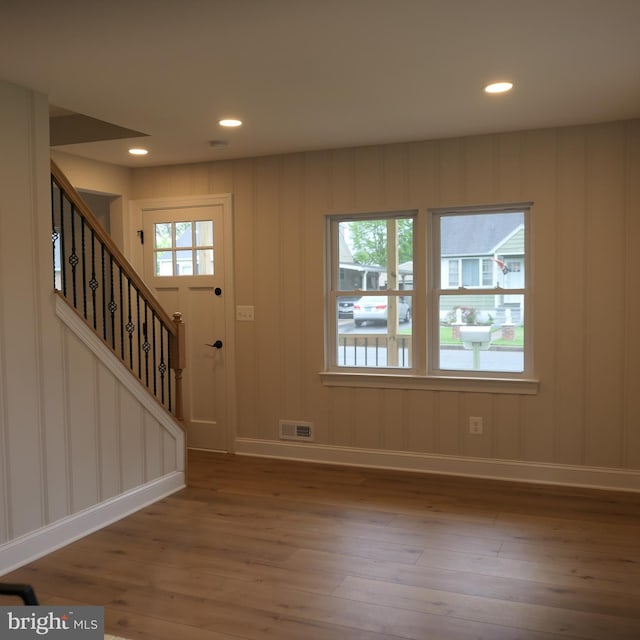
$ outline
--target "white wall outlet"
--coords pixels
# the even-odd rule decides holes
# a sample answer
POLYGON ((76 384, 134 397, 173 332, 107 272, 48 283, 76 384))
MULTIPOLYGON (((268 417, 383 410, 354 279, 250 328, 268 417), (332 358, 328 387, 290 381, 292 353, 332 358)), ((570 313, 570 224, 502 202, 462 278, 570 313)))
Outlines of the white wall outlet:
POLYGON ((241 321, 254 321, 254 305, 236 305, 236 320, 241 321))
POLYGON ((483 417, 471 416, 469 419, 469 433, 475 435, 481 435, 483 432, 483 417))

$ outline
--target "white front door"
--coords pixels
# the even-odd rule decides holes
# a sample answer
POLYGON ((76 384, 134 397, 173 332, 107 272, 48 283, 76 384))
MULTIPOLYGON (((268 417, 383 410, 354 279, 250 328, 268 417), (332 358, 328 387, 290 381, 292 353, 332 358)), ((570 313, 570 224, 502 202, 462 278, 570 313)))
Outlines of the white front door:
POLYGON ((169 315, 179 311, 185 324, 186 346, 186 367, 183 373, 184 420, 187 426, 188 447, 227 451, 233 447, 233 422, 230 408, 233 382, 232 359, 233 299, 230 280, 230 255, 232 248, 231 237, 231 196, 215 196, 176 201, 166 200, 135 203, 141 210, 144 235, 143 253, 145 282, 156 292, 159 301, 169 315))

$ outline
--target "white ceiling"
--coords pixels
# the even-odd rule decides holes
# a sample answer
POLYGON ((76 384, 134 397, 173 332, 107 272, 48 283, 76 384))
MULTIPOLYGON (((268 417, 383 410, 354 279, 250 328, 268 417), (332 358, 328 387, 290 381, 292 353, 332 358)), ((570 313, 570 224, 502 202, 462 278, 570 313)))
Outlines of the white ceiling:
POLYGON ((0 0, 0 78, 43 92, 54 106, 147 134, 148 138, 113 140, 56 147, 63 151, 124 166, 148 166, 435 138, 640 117, 640 0, 0 0), (512 79, 516 88, 508 95, 487 96, 481 90, 485 82, 512 79), (215 123, 223 116, 240 117, 246 123, 238 130, 224 130, 215 123), (146 158, 132 158, 125 152, 134 141, 150 149, 146 158), (211 140, 226 140, 227 147, 211 148, 211 140))

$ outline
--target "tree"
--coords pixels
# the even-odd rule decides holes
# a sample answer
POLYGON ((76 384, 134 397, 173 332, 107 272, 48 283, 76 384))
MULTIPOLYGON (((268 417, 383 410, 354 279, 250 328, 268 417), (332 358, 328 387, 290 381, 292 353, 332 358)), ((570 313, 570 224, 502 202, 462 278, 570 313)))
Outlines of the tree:
MULTIPOLYGON (((387 220, 382 218, 377 220, 369 220, 353 221, 349 223, 349 231, 350 243, 354 259, 357 263, 369 265, 387 266, 387 220)), ((398 243, 398 262, 402 263, 413 259, 413 218, 398 218, 397 223, 398 243)))

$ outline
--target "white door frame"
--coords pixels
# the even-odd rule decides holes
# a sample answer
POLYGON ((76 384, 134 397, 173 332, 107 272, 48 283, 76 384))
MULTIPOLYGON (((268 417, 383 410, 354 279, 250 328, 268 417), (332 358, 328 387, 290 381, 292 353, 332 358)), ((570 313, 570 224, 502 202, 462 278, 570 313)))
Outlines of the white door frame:
MULTIPOLYGON (((130 201, 130 210, 131 220, 137 222, 139 230, 143 228, 143 215, 146 210, 171 209, 218 205, 223 205, 224 219, 224 235, 223 239, 224 257, 225 289, 223 293, 225 324, 225 395, 227 422, 227 434, 228 452, 235 452, 236 429, 237 417, 236 413, 235 340, 235 304, 233 220, 233 201, 231 193, 219 195, 210 195, 152 198, 130 201)), ((144 278, 141 249, 138 273, 144 278)), ((189 318, 184 318, 185 322, 189 323, 189 318)))

